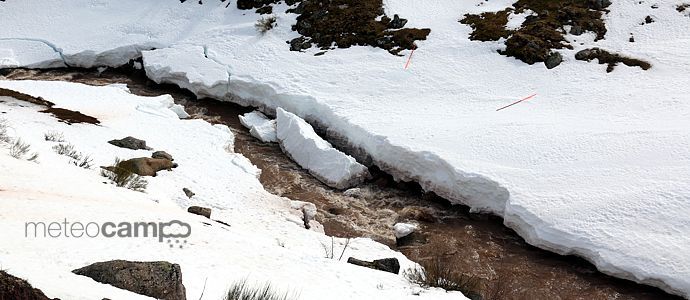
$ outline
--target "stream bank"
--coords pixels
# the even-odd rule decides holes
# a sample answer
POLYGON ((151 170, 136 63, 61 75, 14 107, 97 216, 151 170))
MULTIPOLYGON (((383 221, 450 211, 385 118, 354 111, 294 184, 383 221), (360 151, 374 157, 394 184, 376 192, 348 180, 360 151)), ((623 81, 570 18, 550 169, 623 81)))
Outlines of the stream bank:
POLYGON ((417 262, 440 257, 455 266, 458 272, 484 278, 484 290, 505 290, 502 299, 675 299, 660 290, 604 275, 583 259, 560 256, 528 245, 515 233, 503 225, 499 217, 470 213, 468 208, 463 206, 451 206, 448 202, 432 193, 424 193, 416 183, 395 183, 389 175, 373 169, 374 179, 360 186, 356 197, 345 196, 341 191, 330 189, 314 178, 284 155, 277 144, 264 144, 253 138, 239 122, 237 116, 253 110, 233 104, 206 99, 199 101, 190 93, 170 85, 158 85, 148 80, 141 71, 124 68, 104 71, 59 69, 53 70, 8 70, 0 73, 8 79, 56 80, 78 82, 94 85, 126 83, 133 94, 148 96, 169 94, 195 118, 202 118, 214 123, 222 123, 231 127, 236 137, 235 150, 248 158, 263 171, 260 180, 269 192, 295 200, 313 202, 318 208, 317 220, 324 225, 327 234, 341 237, 366 236, 396 248, 392 227, 395 222, 415 219, 420 225, 421 238, 417 243, 397 248, 417 262))

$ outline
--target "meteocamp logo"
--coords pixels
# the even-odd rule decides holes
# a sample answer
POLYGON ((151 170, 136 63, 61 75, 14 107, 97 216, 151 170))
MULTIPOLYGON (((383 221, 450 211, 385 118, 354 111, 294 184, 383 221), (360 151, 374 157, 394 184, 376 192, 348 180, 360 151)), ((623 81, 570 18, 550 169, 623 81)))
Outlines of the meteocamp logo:
POLYGON ((160 243, 167 242, 171 248, 176 247, 182 248, 187 243, 187 239, 191 234, 191 226, 187 223, 177 220, 172 220, 168 222, 105 222, 101 223, 95 222, 70 222, 66 218, 60 222, 53 222, 33 221, 25 222, 25 237, 34 239, 43 238, 94 238, 98 237, 113 238, 156 238, 160 243))

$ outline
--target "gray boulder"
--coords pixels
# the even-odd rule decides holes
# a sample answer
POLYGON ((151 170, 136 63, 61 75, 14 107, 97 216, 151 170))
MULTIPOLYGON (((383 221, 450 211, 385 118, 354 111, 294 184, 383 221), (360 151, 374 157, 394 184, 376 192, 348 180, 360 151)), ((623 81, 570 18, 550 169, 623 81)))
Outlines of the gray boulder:
POLYGON ((187 188, 183 188, 183 191, 187 197, 191 199, 195 194, 195 193, 191 191, 191 190, 187 188))
POLYGON ((107 143, 109 143, 115 146, 128 149, 137 150, 151 150, 151 148, 146 145, 146 141, 135 138, 131 136, 121 139, 117 140, 112 140, 107 143))
POLYGON ((562 55, 558 52, 552 52, 546 59, 544 63, 547 68, 548 69, 552 69, 559 65, 560 65, 563 60, 563 59, 562 55))
POLYGON ((365 261, 350 257, 347 262, 352 264, 369 268, 377 270, 384 271, 392 273, 397 274, 399 273, 400 267, 399 261, 395 258, 386 258, 372 261, 372 262, 365 261))
POLYGON ((395 14, 393 20, 391 20, 388 27, 392 29, 399 29, 404 27, 408 21, 405 19, 400 18, 397 14, 395 14))
POLYGON ((120 260, 98 262, 82 268, 71 271, 78 275, 89 277, 98 282, 111 285, 126 290, 139 294, 159 299, 168 300, 186 300, 186 295, 185 288, 182 282, 182 273, 179 265, 163 261, 153 262, 136 262, 120 260))

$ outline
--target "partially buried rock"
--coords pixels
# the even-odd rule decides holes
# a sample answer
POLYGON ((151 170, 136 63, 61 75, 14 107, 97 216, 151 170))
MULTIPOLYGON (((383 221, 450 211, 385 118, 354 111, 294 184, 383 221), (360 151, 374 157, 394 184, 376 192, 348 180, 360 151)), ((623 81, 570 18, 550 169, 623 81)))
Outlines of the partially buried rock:
POLYGON ((187 188, 183 188, 183 191, 187 197, 191 199, 191 198, 196 194, 191 191, 191 190, 187 188))
POLYGON ((164 151, 157 151, 152 154, 152 158, 167 159, 171 161, 174 161, 174 158, 168 153, 164 151))
POLYGON ((204 207, 196 206, 190 206, 187 211, 190 213, 198 215, 203 216, 210 219, 211 214, 213 209, 204 207))
POLYGON ((399 261, 395 258, 387 258, 376 260, 372 262, 365 261, 350 257, 347 262, 352 264, 369 268, 377 270, 384 271, 392 273, 397 274, 399 273, 400 267, 399 261))
POLYGON ((78 275, 89 277, 98 282, 111 285, 126 290, 139 294, 159 299, 168 300, 186 300, 186 295, 185 288, 182 282, 182 273, 179 265, 163 261, 151 262, 136 262, 120 260, 101 262, 71 271, 78 275))
POLYGON ((128 149, 137 150, 151 150, 151 148, 146 145, 146 141, 132 137, 133 136, 128 136, 128 137, 121 139, 117 140, 112 140, 107 143, 109 143, 115 146, 128 149))

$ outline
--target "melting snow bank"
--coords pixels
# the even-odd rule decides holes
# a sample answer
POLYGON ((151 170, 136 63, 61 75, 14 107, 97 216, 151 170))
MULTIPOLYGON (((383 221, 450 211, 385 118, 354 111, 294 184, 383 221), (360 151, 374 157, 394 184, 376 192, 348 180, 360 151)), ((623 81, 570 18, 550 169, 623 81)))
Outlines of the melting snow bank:
POLYGON ((241 124, 250 130, 250 134, 254 137, 258 139, 263 142, 278 142, 276 131, 276 121, 268 119, 265 115, 258 111, 254 111, 246 114, 239 117, 241 124))
POLYGON ((262 36, 254 28, 258 15, 229 6, 160 0, 72 1, 8 1, 0 5, 0 37, 48 40, 55 46, 22 52, 28 47, 44 47, 36 42, 0 42, 0 52, 9 63, 35 67, 57 63, 52 48, 71 66, 119 65, 138 55, 139 50, 157 48, 143 53, 146 72, 153 81, 174 83, 199 95, 258 107, 270 115, 278 106, 341 137, 350 147, 368 155, 353 155, 366 165, 373 163, 400 179, 416 181, 449 200, 503 216, 506 223, 533 244, 558 252, 580 254, 609 274, 661 287, 669 292, 690 297, 690 225, 686 218, 690 213, 690 101, 690 86, 687 30, 690 19, 678 13, 672 3, 660 4, 656 10, 630 1, 614 1, 607 16, 607 38, 595 42, 592 36, 565 36, 576 41, 572 50, 561 49, 565 62, 554 70, 518 63, 512 58, 497 55, 498 44, 469 42, 470 28, 456 22, 462 14, 505 9, 508 2, 498 1, 479 7, 464 1, 446 0, 419 2, 388 0, 386 11, 409 16, 409 26, 432 28, 428 40, 420 42, 409 69, 404 71, 405 57, 398 57, 381 50, 362 47, 334 50, 317 57, 318 48, 299 53, 289 51, 285 43, 296 36, 290 29, 296 18, 276 6, 277 27, 262 36), (654 66, 650 71, 621 67, 607 75, 605 67, 573 60, 575 52, 592 46, 649 59, 654 66), (497 113, 495 109, 536 92, 538 97, 497 113), (640 26, 640 20, 652 12, 657 22, 640 26), (50 19, 50 28, 35 19, 50 19), (631 32, 636 43, 628 43, 631 32))
MULTIPOLYGON (((231 283, 249 277, 250 282, 269 282, 280 290, 298 292, 301 299, 323 299, 325 294, 336 299, 456 299, 462 295, 436 289, 422 290, 409 284, 402 276, 360 267, 324 257, 322 244, 331 244, 331 239, 317 231, 322 230, 314 220, 315 208, 312 204, 292 201, 265 192, 257 178, 258 170, 244 157, 232 151, 233 135, 226 126, 213 125, 201 120, 179 120, 177 107, 169 105, 169 96, 153 97, 134 96, 118 86, 96 87, 64 82, 0 81, 0 86, 50 100, 58 107, 79 111, 101 120, 101 125, 78 124, 68 125, 38 111, 44 108, 0 96, 0 118, 6 119, 12 138, 20 138, 39 154, 38 163, 12 158, 5 147, 0 147, 0 239, 0 265, 14 275, 25 279, 51 297, 66 299, 150 299, 73 274, 72 270, 97 262, 118 259, 137 261, 168 261, 180 265, 188 299, 198 299, 203 292, 204 298, 221 299, 231 283), (96 166, 113 164, 114 158, 150 157, 154 150, 163 150, 173 155, 178 168, 159 172, 157 177, 147 177, 148 187, 145 194, 109 185, 96 166), (125 237, 126 231, 110 238, 96 232, 96 225, 108 223, 169 222, 174 219, 190 225, 191 235, 184 238, 125 237), (93 158, 93 168, 85 169, 73 165, 68 157, 56 154, 53 148, 59 143, 44 140, 45 132, 57 132, 78 151, 93 158), (112 146, 106 141, 129 135, 144 139, 153 150, 131 150, 112 146), (78 222, 86 226, 89 237, 73 233, 65 226, 58 236, 52 228, 64 222, 71 228, 78 222), (211 208, 213 221, 184 211, 191 204, 211 208), (25 222, 43 222, 50 225, 49 237, 40 230, 36 236, 30 228, 27 236, 25 222), (196 194, 190 200, 183 191, 186 187, 196 194), (314 227, 315 231, 305 229, 304 222, 314 227)), ((345 255, 367 260, 394 257, 401 261, 404 270, 415 265, 401 254, 371 240, 359 238, 351 241, 345 255)), ((336 238, 335 247, 339 252, 345 241, 336 238)))
POLYGON ((360 184, 370 176, 366 167, 356 162, 354 158, 335 149, 327 142, 317 135, 309 124, 295 115, 278 108, 277 113, 277 135, 281 147, 285 153, 319 180, 332 187, 340 189, 345 189, 360 184))

